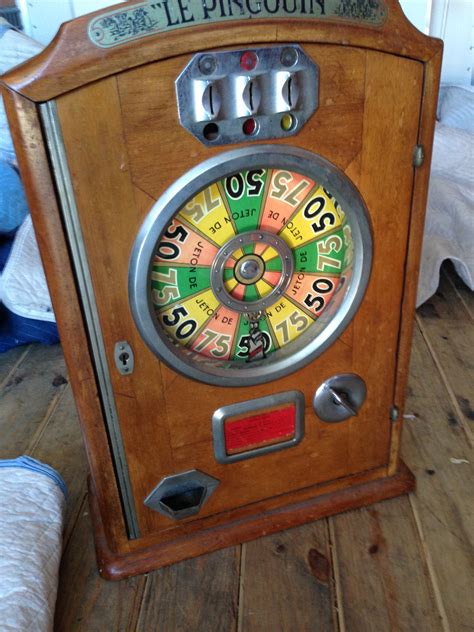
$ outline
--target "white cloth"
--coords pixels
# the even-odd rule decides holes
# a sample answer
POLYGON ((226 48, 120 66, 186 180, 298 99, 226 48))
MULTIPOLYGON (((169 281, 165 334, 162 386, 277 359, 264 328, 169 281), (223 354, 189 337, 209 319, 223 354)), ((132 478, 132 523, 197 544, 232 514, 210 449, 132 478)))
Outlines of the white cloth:
POLYGON ((441 123, 450 127, 458 128, 474 132, 474 86, 462 85, 450 85, 446 84, 441 86, 438 107, 437 119, 441 123))
POLYGON ((32 319, 54 322, 55 320, 50 297, 32 223, 31 218, 28 214, 15 237, 11 252, 0 279, 0 299, 10 311, 20 316, 32 319))
MULTIPOLYGON (((4 73, 15 66, 25 61, 29 58, 39 53, 44 47, 24 34, 13 29, 8 29, 0 38, 0 74, 4 73)), ((13 147, 2 99, 0 97, 0 159, 15 161, 15 153, 13 147)), ((0 25, 8 24, 6 20, 0 17, 0 25)))
POLYGON ((421 305, 435 293, 439 284, 439 272, 442 262, 447 259, 452 260, 456 271, 470 289, 474 291, 474 134, 466 130, 451 127, 438 123, 436 127, 430 185, 417 298, 417 306, 421 305))
POLYGON ((64 482, 54 470, 28 457, 22 457, 11 461, 0 461, 0 631, 5 632, 21 632, 25 631, 52 632, 57 589, 58 571, 61 556, 63 521, 65 503, 64 482))

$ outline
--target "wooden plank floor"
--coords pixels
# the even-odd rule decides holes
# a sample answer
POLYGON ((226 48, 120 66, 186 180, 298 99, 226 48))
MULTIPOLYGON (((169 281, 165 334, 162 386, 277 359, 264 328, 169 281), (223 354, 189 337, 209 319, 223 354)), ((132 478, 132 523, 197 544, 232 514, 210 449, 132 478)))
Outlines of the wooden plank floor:
POLYGON ((444 268, 438 293, 417 312, 403 443, 403 457, 418 478, 416 493, 317 522, 118 583, 105 582, 97 575, 87 500, 86 479, 87 468, 73 402, 60 347, 22 347, 0 356, 0 458, 13 457, 25 453, 53 465, 63 476, 69 488, 69 496, 55 625, 57 631, 224 632, 333 632, 438 631, 465 632, 474 630, 474 326, 474 297, 448 267, 444 268))

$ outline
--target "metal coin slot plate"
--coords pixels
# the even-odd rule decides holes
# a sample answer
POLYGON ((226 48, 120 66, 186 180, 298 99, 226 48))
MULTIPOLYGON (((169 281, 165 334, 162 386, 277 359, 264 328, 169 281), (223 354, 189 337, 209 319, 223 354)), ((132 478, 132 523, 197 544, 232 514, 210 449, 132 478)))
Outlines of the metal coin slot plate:
POLYGON ((215 411, 212 418, 214 453, 217 462, 224 464, 240 461, 260 456, 292 447, 300 443, 304 435, 304 395, 298 391, 289 391, 255 399, 241 402, 222 407, 215 411), (237 453, 229 454, 226 447, 225 428, 225 423, 233 418, 239 418, 247 414, 250 418, 257 415, 262 411, 270 409, 281 409, 287 405, 294 405, 295 418, 294 433, 291 439, 247 450, 237 453))
POLYGON ((198 470, 192 470, 164 477, 144 501, 145 506, 171 519, 178 520, 198 514, 201 508, 219 485, 220 481, 198 470))
POLYGON ((313 407, 316 414, 323 422, 336 423, 357 415, 366 398, 366 386, 364 381, 358 376, 354 374, 341 374, 332 377, 325 381, 317 390, 314 396, 313 403, 313 407))
POLYGON ((176 81, 176 88, 179 116, 182 126, 204 144, 210 146, 257 140, 282 138, 296 134, 318 107, 319 69, 298 44, 260 48, 198 54, 193 57, 176 81))

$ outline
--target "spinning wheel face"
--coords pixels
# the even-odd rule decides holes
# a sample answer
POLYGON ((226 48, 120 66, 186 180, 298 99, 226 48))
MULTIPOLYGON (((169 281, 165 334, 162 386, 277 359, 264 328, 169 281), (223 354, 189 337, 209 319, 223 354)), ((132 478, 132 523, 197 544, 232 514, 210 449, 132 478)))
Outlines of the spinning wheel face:
POLYGON ((236 150, 204 164, 198 175, 191 172, 185 184, 177 182, 151 212, 136 242, 130 273, 130 286, 132 306, 138 327, 153 351, 176 369, 203 381, 228 384, 257 383, 291 371, 322 351, 342 330, 354 312, 365 288, 370 266, 370 232, 362 201, 350 182, 334 167, 319 157, 294 149, 279 149, 258 147, 258 151, 236 150))

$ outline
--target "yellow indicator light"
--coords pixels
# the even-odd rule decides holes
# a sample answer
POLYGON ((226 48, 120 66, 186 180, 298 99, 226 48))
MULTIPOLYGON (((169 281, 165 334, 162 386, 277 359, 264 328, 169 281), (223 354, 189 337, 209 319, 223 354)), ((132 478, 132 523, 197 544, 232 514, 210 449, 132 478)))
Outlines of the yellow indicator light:
POLYGON ((282 116, 281 121, 281 127, 283 131, 290 131, 294 126, 295 120, 292 114, 287 113, 282 116))

